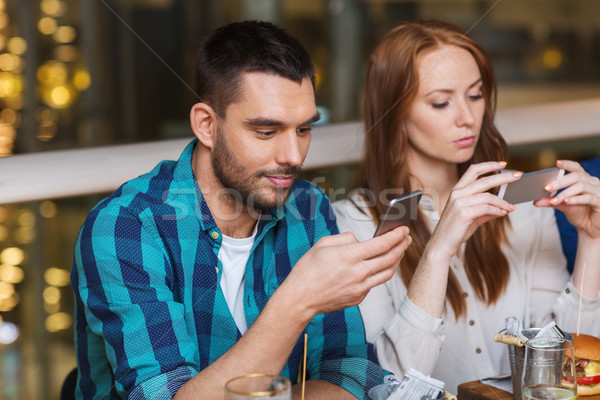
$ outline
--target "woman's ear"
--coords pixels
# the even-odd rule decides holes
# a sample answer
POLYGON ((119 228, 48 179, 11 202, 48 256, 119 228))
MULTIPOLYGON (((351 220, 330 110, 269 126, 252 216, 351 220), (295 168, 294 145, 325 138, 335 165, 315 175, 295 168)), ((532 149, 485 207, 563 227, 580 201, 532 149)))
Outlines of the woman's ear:
POLYGON ((217 117, 213 109, 205 103, 197 103, 192 106, 190 113, 190 125, 195 135, 204 146, 212 149, 214 142, 214 132, 216 131, 217 123, 217 117))

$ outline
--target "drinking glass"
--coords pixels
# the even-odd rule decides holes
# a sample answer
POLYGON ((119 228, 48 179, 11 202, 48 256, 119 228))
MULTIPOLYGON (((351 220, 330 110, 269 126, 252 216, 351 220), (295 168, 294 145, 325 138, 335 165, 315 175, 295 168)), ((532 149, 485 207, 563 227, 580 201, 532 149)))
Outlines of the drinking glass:
POLYGON ((544 337, 530 339, 526 343, 522 380, 522 399, 527 400, 565 400, 576 399, 577 386, 574 361, 574 347, 572 342, 564 338, 544 337))
POLYGON ((225 386, 225 400, 291 400, 291 382, 286 378, 280 376, 264 374, 250 374, 230 379, 225 386))

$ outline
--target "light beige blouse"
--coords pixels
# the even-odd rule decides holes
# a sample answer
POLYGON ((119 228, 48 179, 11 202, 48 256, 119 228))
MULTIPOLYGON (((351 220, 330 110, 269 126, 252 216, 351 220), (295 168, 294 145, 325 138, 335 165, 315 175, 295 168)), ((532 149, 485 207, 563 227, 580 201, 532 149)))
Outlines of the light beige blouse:
MULTIPOLYGON (((466 275, 461 256, 453 256, 450 265, 463 289, 468 312, 457 321, 451 307, 447 306, 445 315, 440 319, 434 318, 412 303, 406 296, 406 287, 397 273, 387 282, 372 289, 359 307, 365 324, 367 339, 375 345, 377 355, 382 366, 400 377, 411 367, 446 382, 446 390, 455 393, 458 384, 472 380, 510 374, 507 345, 493 342, 493 335, 503 329, 505 317, 516 316, 528 327, 541 327, 554 319, 562 329, 572 332, 577 331, 577 315, 579 304, 579 291, 572 285, 561 246, 553 209, 536 207, 531 203, 516 205, 516 210, 509 214, 511 226, 507 231, 510 243, 502 248, 509 262, 510 277, 505 293, 495 305, 489 306, 476 297, 466 275)), ((375 230, 375 225, 360 197, 355 193, 350 196, 358 204, 358 208, 347 199, 333 204, 341 232, 350 231, 361 241, 371 238, 375 230)), ((600 296, 595 299, 583 299, 580 332, 600 336, 600 296)), ((434 229, 440 218, 431 198, 423 196, 419 208, 428 219, 429 229, 434 229)))

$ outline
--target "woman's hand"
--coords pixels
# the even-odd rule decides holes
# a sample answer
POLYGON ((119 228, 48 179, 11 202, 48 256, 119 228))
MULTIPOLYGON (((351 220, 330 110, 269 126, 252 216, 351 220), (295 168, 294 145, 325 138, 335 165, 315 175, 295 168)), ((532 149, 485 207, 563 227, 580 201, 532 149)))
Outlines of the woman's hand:
POLYGON ((586 235, 592 239, 600 239, 600 179, 589 175, 578 162, 563 160, 558 160, 556 166, 570 172, 546 186, 545 189, 550 192, 565 189, 552 198, 548 198, 539 200, 534 203, 537 206, 547 207, 552 206, 563 212, 571 224, 576 227, 579 235, 586 235))
POLYGON ((453 189, 444 208, 440 221, 432 235, 428 246, 435 246, 437 254, 449 259, 457 253, 462 243, 469 239, 479 226, 492 219, 504 216, 515 209, 513 205, 493 194, 488 192, 488 190, 506 183, 517 181, 522 176, 522 172, 509 172, 494 174, 488 176, 480 177, 488 173, 501 170, 506 166, 506 162, 485 162, 471 165, 461 178, 453 189))

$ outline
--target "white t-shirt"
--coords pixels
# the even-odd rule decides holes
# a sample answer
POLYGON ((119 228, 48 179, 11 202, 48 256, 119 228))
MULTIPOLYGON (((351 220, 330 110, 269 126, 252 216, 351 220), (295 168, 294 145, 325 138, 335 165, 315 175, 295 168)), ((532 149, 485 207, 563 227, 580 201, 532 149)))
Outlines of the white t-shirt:
POLYGON ((222 245, 218 254, 218 259, 221 261, 223 270, 220 285, 229 309, 239 330, 243 336, 247 330, 247 325, 244 312, 243 300, 244 296, 244 279, 245 269, 256 234, 256 226, 252 235, 246 238, 233 238, 222 234, 222 245))

